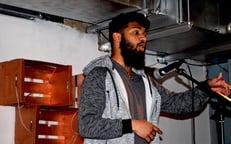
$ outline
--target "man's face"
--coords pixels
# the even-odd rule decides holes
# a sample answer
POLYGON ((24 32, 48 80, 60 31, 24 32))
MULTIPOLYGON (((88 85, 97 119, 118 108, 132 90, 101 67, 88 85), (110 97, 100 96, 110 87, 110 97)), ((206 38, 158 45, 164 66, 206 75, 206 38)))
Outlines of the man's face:
POLYGON ((137 23, 135 22, 131 22, 133 23, 129 23, 127 28, 125 28, 121 34, 122 36, 120 45, 121 51, 122 57, 123 55, 124 61, 126 66, 131 66, 137 69, 141 69, 144 67, 145 63, 145 55, 146 37, 146 32, 145 28, 141 26, 137 23))

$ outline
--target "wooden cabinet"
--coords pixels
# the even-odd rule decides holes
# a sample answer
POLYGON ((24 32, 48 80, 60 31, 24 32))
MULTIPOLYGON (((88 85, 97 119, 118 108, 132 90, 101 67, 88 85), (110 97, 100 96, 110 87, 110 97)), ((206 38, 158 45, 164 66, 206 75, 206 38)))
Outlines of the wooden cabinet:
POLYGON ((78 88, 83 80, 83 76, 72 76, 72 66, 68 65, 63 65, 40 61, 20 59, 13 59, 15 60, 6 61, 0 63, 0 105, 12 105, 16 108, 15 131, 15 144, 83 144, 83 138, 78 133, 77 112, 78 114, 77 104, 78 88))
POLYGON ((83 138, 79 135, 77 131, 78 129, 77 121, 78 111, 76 108, 65 108, 61 107, 57 108, 41 108, 40 106, 36 105, 24 105, 23 107, 19 108, 16 109, 16 120, 15 125, 16 123, 15 132, 15 144, 82 144, 83 142, 83 138))
POLYGON ((19 103, 22 104, 35 104, 47 106, 65 106, 73 104, 72 85, 72 67, 68 65, 62 65, 51 63, 46 62, 29 60, 21 59, 10 60, 12 61, 0 62, 0 89, 1 93, 0 100, 0 105, 15 105, 19 103))

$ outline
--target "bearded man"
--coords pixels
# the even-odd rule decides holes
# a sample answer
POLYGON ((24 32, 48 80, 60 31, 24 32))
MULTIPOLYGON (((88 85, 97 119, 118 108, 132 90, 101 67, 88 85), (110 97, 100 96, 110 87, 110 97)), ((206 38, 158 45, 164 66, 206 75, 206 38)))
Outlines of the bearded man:
MULTIPOLYGON (((146 36, 150 23, 146 17, 139 13, 133 12, 131 13, 121 14, 113 18, 109 25, 109 39, 112 48, 111 55, 102 56, 89 63, 83 70, 85 77, 81 87, 80 103, 78 117, 78 123, 79 133, 84 139, 84 144, 158 144, 160 140, 160 136, 162 132, 158 127, 159 114, 162 112, 174 114, 181 114, 183 115, 192 113, 192 94, 191 89, 182 93, 176 93, 168 91, 144 71, 145 65, 145 49, 147 40, 146 36)), ((222 80, 222 75, 220 74, 216 78, 203 82, 194 89, 194 111, 200 111, 206 106, 209 96, 205 93, 215 91, 228 95, 230 94, 230 86, 222 80), (207 90, 207 92, 201 91, 202 87, 207 90)))

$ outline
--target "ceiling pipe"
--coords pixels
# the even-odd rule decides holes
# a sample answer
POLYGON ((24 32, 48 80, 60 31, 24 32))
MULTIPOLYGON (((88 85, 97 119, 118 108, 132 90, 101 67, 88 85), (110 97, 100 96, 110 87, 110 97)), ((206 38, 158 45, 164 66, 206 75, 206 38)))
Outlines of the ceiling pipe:
MULTIPOLYGON (((215 46, 209 48, 201 46, 200 50, 196 50, 195 52, 195 50, 173 54, 161 57, 159 57, 158 56, 157 61, 161 63, 165 63, 181 59, 191 59, 195 57, 201 56, 205 54, 209 55, 210 54, 218 53, 218 52, 231 50, 231 43, 226 43, 226 44, 215 46)), ((203 62, 205 59, 204 57, 204 59, 203 62)))
POLYGON ((24 18, 30 20, 40 19, 53 21, 54 22, 63 23, 64 19, 64 18, 57 16, 52 15, 40 12, 27 9, 17 7, 4 4, 1 4, 0 2, 0 14, 4 14, 6 15, 13 16, 21 18, 24 18))

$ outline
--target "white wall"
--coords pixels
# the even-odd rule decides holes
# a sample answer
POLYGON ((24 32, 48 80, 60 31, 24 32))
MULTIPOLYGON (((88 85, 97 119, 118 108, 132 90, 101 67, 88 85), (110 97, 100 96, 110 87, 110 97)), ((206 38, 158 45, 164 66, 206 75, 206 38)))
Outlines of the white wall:
POLYGON ((97 36, 92 34, 86 34, 80 33, 76 30, 64 25, 51 22, 38 20, 34 21, 0 15, 1 20, 0 27, 0 46, 1 50, 0 55, 0 61, 3 61, 21 57, 26 59, 39 60, 63 64, 73 65, 73 74, 80 73, 83 66, 87 64, 93 57, 96 57, 101 54, 97 49, 97 36))
MULTIPOLYGON (((0 15, 0 61, 4 61, 19 58, 44 61, 72 65, 73 74, 81 73, 81 69, 91 60, 96 57, 103 54, 97 50, 97 35, 80 33, 74 29, 64 25, 45 21, 33 21, 2 15, 0 15)), ((163 140, 163 144, 191 144, 191 120, 174 120, 166 118, 161 118, 160 123, 160 128, 164 131, 163 140)), ((0 135, 1 143, 8 144, 14 144, 14 115, 15 111, 14 107, 0 106, 0 135)), ((196 119, 197 126, 196 134, 197 136, 197 144, 209 144, 208 110, 204 110, 206 111, 196 119)), ((175 83, 174 79, 170 79, 168 82, 164 83, 165 86, 175 91, 183 91, 186 89, 182 86, 175 83)), ((193 68, 193 74, 199 79, 204 79, 205 71, 203 68, 193 68)), ((149 57, 148 60, 151 66, 157 60, 153 57, 149 57)))

